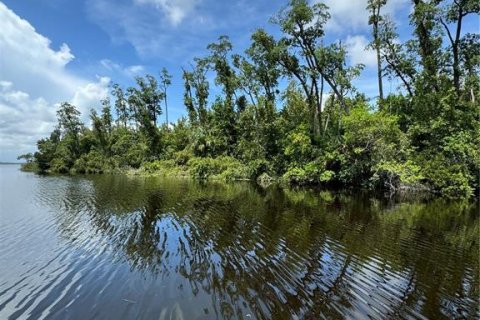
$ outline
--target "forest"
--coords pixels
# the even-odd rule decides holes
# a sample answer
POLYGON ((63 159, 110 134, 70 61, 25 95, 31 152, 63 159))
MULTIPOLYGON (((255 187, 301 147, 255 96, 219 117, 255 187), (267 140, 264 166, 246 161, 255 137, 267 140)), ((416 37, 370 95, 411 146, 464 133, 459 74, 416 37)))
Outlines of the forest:
POLYGON ((102 102, 102 111, 90 110, 91 123, 82 123, 78 108, 67 102, 62 103, 57 112, 58 124, 49 136, 38 141, 36 153, 18 156, 27 161, 24 169, 52 173, 93 173, 122 172, 133 169, 148 174, 188 176, 197 179, 254 180, 279 180, 287 184, 391 190, 427 190, 449 197, 469 197, 478 192, 480 177, 480 109, 478 104, 480 60, 480 34, 462 32, 462 25, 469 16, 478 16, 480 8, 479 0, 411 0, 410 26, 413 32, 410 39, 401 41, 394 21, 382 12, 388 0, 369 0, 367 8, 371 33, 369 48, 376 53, 378 80, 378 97, 371 99, 354 87, 354 80, 361 76, 363 65, 350 65, 346 46, 340 42, 328 43, 325 38, 325 26, 330 16, 328 7, 321 3, 310 4, 308 0, 292 0, 269 21, 278 28, 278 36, 261 29, 254 30, 248 49, 240 53, 235 51, 228 36, 220 36, 216 42, 207 45, 208 54, 194 59, 191 66, 182 70, 184 87, 183 100, 187 115, 172 123, 168 122, 168 92, 172 77, 165 68, 157 76, 147 75, 135 78, 136 85, 125 88, 117 84, 111 85, 111 95, 102 102), (395 93, 384 95, 385 80, 394 80, 401 84, 395 93), (165 112, 167 123, 160 123, 159 118, 165 112))

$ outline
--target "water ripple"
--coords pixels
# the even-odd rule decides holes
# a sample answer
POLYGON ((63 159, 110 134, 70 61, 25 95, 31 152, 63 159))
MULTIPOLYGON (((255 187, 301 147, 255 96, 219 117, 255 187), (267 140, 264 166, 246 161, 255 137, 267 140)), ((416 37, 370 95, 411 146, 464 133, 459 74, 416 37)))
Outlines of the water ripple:
POLYGON ((432 215, 429 210, 438 211, 437 204, 407 203, 383 208, 365 201, 340 195, 328 201, 316 195, 273 188, 265 192, 246 185, 221 186, 148 178, 114 177, 38 177, 31 179, 11 173, 33 193, 13 195, 2 207, 11 210, 0 227, 0 319, 159 318, 166 319, 253 318, 296 319, 368 318, 375 319, 398 318, 474 318, 479 315, 478 299, 479 267, 471 249, 477 249, 478 241, 461 248, 477 235, 478 217, 471 220, 469 210, 477 210, 475 206, 449 207, 444 216, 432 215))

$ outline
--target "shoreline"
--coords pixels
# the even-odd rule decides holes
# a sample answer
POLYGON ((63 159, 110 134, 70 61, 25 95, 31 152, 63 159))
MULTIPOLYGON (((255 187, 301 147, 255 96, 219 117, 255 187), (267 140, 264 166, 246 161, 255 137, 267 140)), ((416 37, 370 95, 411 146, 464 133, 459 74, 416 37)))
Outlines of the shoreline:
POLYGON ((83 173, 75 172, 62 173, 49 171, 45 172, 39 172, 36 168, 30 169, 25 169, 23 163, 20 170, 26 172, 31 172, 36 174, 68 176, 88 176, 111 175, 122 175, 136 177, 158 177, 170 179, 182 179, 200 182, 228 183, 245 182, 254 184, 265 189, 273 185, 279 186, 283 188, 294 189, 298 188, 312 190, 319 190, 332 192, 341 191, 379 194, 390 197, 395 196, 399 196, 414 197, 419 196, 427 198, 431 197, 452 200, 472 199, 476 197, 476 194, 470 197, 461 196, 457 197, 446 196, 423 184, 411 185, 402 184, 394 190, 390 190, 385 188, 370 188, 359 186, 344 184, 300 183, 289 182, 285 177, 271 176, 265 173, 254 179, 250 178, 242 177, 237 178, 233 177, 228 178, 222 173, 200 178, 193 176, 191 171, 183 166, 177 166, 169 170, 164 168, 159 170, 148 170, 144 167, 136 168, 117 168, 105 170, 98 172, 83 173))

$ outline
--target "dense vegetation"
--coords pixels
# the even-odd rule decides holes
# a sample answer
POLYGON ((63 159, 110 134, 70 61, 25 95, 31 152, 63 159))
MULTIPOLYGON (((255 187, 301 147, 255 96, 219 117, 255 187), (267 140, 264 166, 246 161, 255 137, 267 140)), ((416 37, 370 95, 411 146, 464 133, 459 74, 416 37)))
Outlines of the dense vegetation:
POLYGON ((91 127, 82 124, 77 107, 63 102, 58 111, 58 125, 48 138, 38 141, 38 151, 33 155, 26 155, 31 167, 36 166, 39 171, 89 173, 97 173, 130 167, 152 172, 187 174, 197 178, 220 177, 227 179, 250 179, 280 177, 288 183, 375 187, 392 189, 425 187, 448 196, 470 196, 479 188, 480 156, 480 135, 479 106, 475 99, 479 91, 480 47, 479 34, 462 34, 462 23, 467 15, 479 13, 480 2, 473 0, 438 1, 413 0, 410 21, 413 30, 412 39, 401 42, 391 19, 381 13, 388 0, 368 0, 372 37, 370 46, 377 54, 379 97, 371 102, 353 86, 352 81, 359 76, 363 65, 348 65, 346 46, 339 42, 326 43, 324 29, 329 17, 328 8, 322 3, 311 5, 305 0, 291 0, 288 5, 270 20, 281 30, 281 37, 274 37, 261 28, 251 35, 251 44, 243 54, 235 53, 227 36, 220 36, 217 42, 208 45, 209 55, 195 58, 191 68, 183 70, 184 102, 188 115, 172 124, 158 126, 158 118, 167 107, 167 90, 172 79, 164 68, 159 79, 152 76, 136 77, 136 87, 112 86, 111 97, 104 100, 101 113, 91 110, 91 127), (398 80, 402 85, 396 94, 383 95, 383 82, 385 78, 398 80), (215 86, 223 92, 211 99, 210 75, 215 76, 215 86))

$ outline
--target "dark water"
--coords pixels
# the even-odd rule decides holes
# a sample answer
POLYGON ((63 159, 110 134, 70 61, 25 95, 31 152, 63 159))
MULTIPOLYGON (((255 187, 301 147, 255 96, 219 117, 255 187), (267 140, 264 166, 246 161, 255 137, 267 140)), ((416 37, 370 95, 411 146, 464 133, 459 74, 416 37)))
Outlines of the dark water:
POLYGON ((0 319, 264 319, 343 319, 432 319, 477 318, 479 314, 479 208, 477 203, 460 202, 450 203, 440 200, 376 198, 359 195, 302 190, 285 190, 273 186, 265 190, 248 184, 200 184, 189 181, 117 176, 68 177, 42 176, 19 172, 17 166, 0 166, 0 319))

